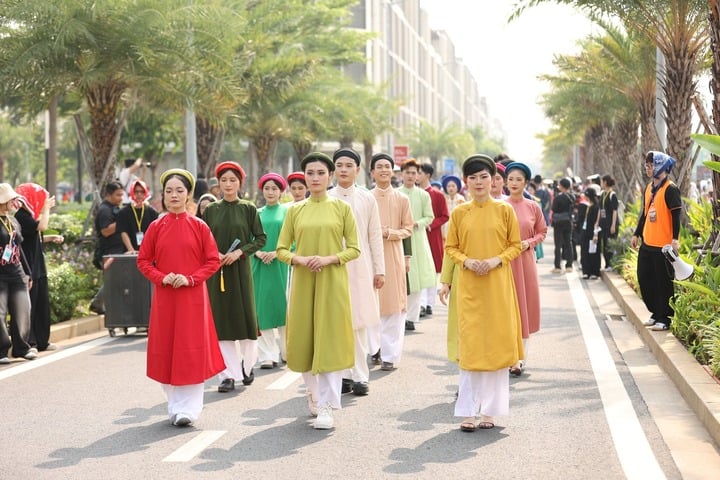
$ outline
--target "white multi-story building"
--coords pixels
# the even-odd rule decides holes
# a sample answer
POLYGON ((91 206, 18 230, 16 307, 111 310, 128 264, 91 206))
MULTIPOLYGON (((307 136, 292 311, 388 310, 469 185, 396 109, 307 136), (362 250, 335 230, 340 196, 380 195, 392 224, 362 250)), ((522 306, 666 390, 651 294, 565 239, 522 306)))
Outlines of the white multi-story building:
MULTIPOLYGON (((466 65, 455 54, 454 44, 444 31, 432 30, 429 25, 427 12, 421 8, 419 0, 361 0, 354 9, 353 27, 373 32, 377 35, 367 43, 367 63, 349 66, 347 72, 359 82, 365 80, 378 84, 390 83, 388 96, 402 100, 403 104, 394 120, 395 128, 400 132, 424 120, 435 126, 455 124, 462 128, 469 128, 479 125, 487 132, 493 129, 488 116, 486 100, 479 94, 477 84, 466 65)), ((391 152, 395 142, 391 133, 381 140, 381 146, 391 152)))

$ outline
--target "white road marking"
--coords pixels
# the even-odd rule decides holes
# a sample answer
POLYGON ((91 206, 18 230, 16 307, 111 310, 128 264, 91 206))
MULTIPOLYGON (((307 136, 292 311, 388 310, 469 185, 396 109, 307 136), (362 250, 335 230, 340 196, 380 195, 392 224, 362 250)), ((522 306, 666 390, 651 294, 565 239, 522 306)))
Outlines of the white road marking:
POLYGON ((163 459, 163 462, 185 462, 189 461, 225 434, 228 431, 214 431, 204 431, 163 459))
POLYGON ((665 475, 660 467, 641 426, 614 362, 579 279, 575 273, 566 275, 576 312, 597 384, 608 424, 621 465, 628 479, 666 479, 665 475))
POLYGON ((0 372, 0 381, 29 371, 78 354, 87 351, 114 340, 114 338, 108 336, 100 338, 69 348, 56 351, 49 355, 8 368, 0 372))
POLYGON ((265 390, 284 390, 296 381, 301 377, 301 373, 296 372, 288 371, 278 379, 269 385, 265 390))

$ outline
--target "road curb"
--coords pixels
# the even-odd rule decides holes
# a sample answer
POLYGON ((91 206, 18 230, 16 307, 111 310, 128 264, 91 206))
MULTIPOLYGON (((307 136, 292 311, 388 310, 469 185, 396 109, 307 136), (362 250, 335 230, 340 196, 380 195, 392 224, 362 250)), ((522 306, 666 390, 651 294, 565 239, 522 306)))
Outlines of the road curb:
POLYGON ((633 325, 646 345, 655 356, 659 365, 666 372, 717 445, 720 445, 720 386, 712 376, 703 368, 674 335, 668 331, 662 332, 655 332, 643 326, 643 323, 650 315, 642 300, 620 275, 614 272, 602 272, 602 277, 617 302, 624 310, 628 319, 633 325))
POLYGON ((98 332, 104 328, 104 323, 103 316, 99 315, 70 320, 51 325, 50 342, 55 343, 73 338, 79 336, 85 335, 98 332))

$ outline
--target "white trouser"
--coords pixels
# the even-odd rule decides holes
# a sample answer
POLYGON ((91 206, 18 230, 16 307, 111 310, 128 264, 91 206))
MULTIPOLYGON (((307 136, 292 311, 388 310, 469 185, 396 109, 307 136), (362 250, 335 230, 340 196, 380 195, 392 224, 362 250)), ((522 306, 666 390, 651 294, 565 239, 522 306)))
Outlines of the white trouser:
POLYGON ((435 305, 435 301, 437 296, 437 286, 432 286, 421 290, 422 294, 420 305, 423 306, 429 306, 433 307, 435 305))
POLYGON ((379 351, 381 347, 382 321, 380 324, 367 327, 366 331, 368 339, 368 351, 372 356, 379 351))
POLYGON ((407 317, 406 317, 408 321, 417 322, 419 321, 419 317, 423 290, 413 293, 407 296, 407 317))
POLYGON ((525 365, 527 357, 528 357, 528 344, 529 339, 524 338, 522 339, 523 343, 524 357, 520 360, 524 363, 522 364, 525 365))
POLYGON ((355 363, 354 368, 343 371, 343 378, 351 378, 355 382, 369 382, 369 368, 367 359, 368 351, 368 332, 366 328, 354 330, 355 363))
POLYGON ((219 341, 220 348, 226 367, 226 369, 219 373, 219 377, 220 381, 230 378, 239 381, 243 379, 242 367, 244 364, 245 376, 250 374, 257 360, 258 352, 257 340, 248 340, 226 341, 219 341), (236 346, 236 342, 239 343, 243 362, 241 364, 241 359, 236 346))
POLYGON ((334 409, 341 409, 341 390, 343 371, 326 372, 313 375, 311 371, 302 372, 303 379, 307 388, 311 393, 313 399, 316 400, 318 407, 329 406, 334 409))
POLYGON ((269 360, 276 362, 281 361, 286 359, 285 351, 286 335, 286 327, 282 326, 275 329, 262 330, 260 335, 257 340, 258 346, 258 361, 263 362, 269 360), (276 329, 277 331, 277 338, 276 338, 276 329))
POLYGON ((459 378, 459 388, 458 397, 456 401, 454 415, 460 417, 474 417, 479 414, 493 417, 498 416, 505 416, 509 414, 509 376, 507 367, 500 370, 488 372, 471 371, 460 369, 459 378))
POLYGON ((166 396, 168 403, 168 416, 172 421, 174 416, 181 413, 187 415, 193 422, 197 420, 203 407, 204 395, 204 383, 197 384, 177 386, 166 384, 161 384, 163 390, 166 396))
POLYGON ((395 364, 399 363, 401 358, 404 343, 405 333, 405 324, 403 318, 403 312, 385 316, 381 316, 381 327, 382 331, 381 338, 381 355, 382 361, 389 362, 395 364))

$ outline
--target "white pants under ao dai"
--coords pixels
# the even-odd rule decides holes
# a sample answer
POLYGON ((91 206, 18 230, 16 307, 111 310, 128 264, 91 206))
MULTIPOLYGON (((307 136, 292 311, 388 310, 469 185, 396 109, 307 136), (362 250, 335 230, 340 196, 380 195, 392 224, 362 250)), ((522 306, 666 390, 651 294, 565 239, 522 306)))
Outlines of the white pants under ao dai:
POLYGON ((508 368, 489 372, 471 371, 460 369, 459 376, 459 390, 456 402, 454 415, 460 417, 475 417, 479 415, 494 416, 507 416, 509 412, 509 377, 508 368))
POLYGON ((245 374, 249 376, 257 360, 258 353, 257 340, 239 340, 235 341, 232 340, 228 341, 219 341, 220 348, 226 367, 226 369, 219 373, 220 381, 230 378, 236 381, 243 380, 242 367, 244 365, 245 374), (242 362, 236 346, 236 341, 239 345, 242 358, 242 362))
POLYGON ((405 332, 405 322, 403 317, 404 313, 398 313, 393 315, 381 316, 381 346, 380 348, 382 361, 398 364, 400 361, 404 344, 405 332))
POLYGON ((204 395, 204 383, 197 384, 177 386, 166 384, 161 384, 163 390, 166 396, 168 403, 168 416, 172 421, 175 415, 182 413, 188 416, 193 422, 197 420, 203 407, 204 395))
POLYGON ((303 379, 307 388, 311 393, 312 397, 317 403, 318 407, 329 406, 334 409, 341 409, 341 393, 343 370, 321 373, 314 376, 310 370, 302 373, 303 379))

